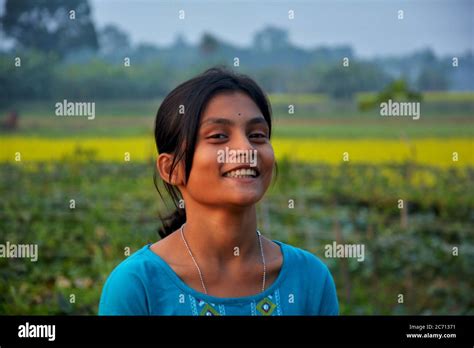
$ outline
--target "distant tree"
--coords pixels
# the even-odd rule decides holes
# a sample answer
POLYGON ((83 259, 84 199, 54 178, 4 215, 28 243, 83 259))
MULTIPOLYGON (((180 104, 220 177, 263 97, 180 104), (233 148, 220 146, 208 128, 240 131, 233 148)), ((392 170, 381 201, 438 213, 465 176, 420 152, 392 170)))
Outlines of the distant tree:
POLYGON ((87 0, 6 0, 5 5, 5 10, 3 15, 0 19, 1 26, 6 36, 15 40, 17 47, 37 50, 48 53, 54 52, 61 57, 73 50, 86 48, 97 49, 98 45, 96 33, 92 20, 90 7, 87 0))
POLYGON ((189 45, 184 35, 180 33, 175 36, 174 44, 173 42, 173 48, 175 48, 179 49, 187 47, 189 45))
POLYGON ((395 100, 403 100, 418 101, 418 102, 422 100, 422 94, 413 90, 411 90, 405 80, 401 79, 393 81, 378 93, 375 97, 361 100, 358 105, 360 110, 365 111, 369 110, 376 107, 381 103, 386 102, 390 99, 395 100))
POLYGON ((219 41, 212 35, 208 33, 205 33, 202 38, 200 43, 199 46, 200 51, 204 53, 205 54, 209 54, 214 53, 217 49, 219 45, 219 41))
POLYGON ((116 26, 114 25, 107 25, 99 31, 99 38, 100 50, 102 54, 106 55, 123 54, 131 49, 130 42, 128 34, 116 26))
POLYGON ((254 37, 254 41, 253 46, 258 50, 269 52, 286 48, 290 45, 288 38, 288 32, 285 30, 270 26, 256 33, 254 37))
POLYGON ((423 65, 427 66, 435 64, 437 60, 436 56, 432 49, 427 48, 415 53, 410 57, 407 58, 412 61, 412 64, 416 62, 417 62, 423 65))
POLYGON ((319 85, 319 91, 327 93, 334 98, 341 99, 350 99, 355 93, 359 92, 379 90, 381 88, 390 81, 388 75, 381 69, 375 65, 367 63, 357 62, 352 62, 349 67, 344 67, 339 64, 337 66, 333 66, 326 71, 322 73, 319 85))
POLYGON ((417 84, 418 88, 425 91, 440 90, 446 90, 449 84, 448 79, 445 72, 441 71, 440 69, 432 68, 424 68, 420 73, 417 80, 417 84))
POLYGON ((281 70, 276 67, 269 66, 258 70, 254 73, 255 77, 265 90, 271 93, 281 93, 286 92, 285 84, 287 81, 285 74, 283 74, 281 70))
POLYGON ((51 92, 54 82, 54 74, 53 70, 57 62, 57 57, 52 54, 48 55, 37 51, 32 50, 28 52, 28 58, 21 61, 21 69, 15 68, 10 54, 0 54, 0 109, 7 107, 15 106, 15 100, 24 100, 45 99, 51 97, 51 92))

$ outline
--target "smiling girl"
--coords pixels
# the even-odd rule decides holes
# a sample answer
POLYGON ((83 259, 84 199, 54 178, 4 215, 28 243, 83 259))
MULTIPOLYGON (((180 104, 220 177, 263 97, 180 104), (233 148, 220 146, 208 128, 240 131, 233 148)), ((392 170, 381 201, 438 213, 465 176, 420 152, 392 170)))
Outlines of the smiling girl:
POLYGON ((155 243, 146 245, 118 265, 109 276, 103 289, 99 307, 99 315, 337 315, 339 308, 333 279, 327 267, 314 255, 301 249, 264 237, 266 231, 259 231, 257 226, 256 207, 272 181, 275 164, 274 152, 270 141, 272 124, 270 104, 260 87, 251 78, 220 68, 213 68, 177 87, 163 100, 156 117, 155 138, 158 151, 157 170, 177 208, 173 214, 162 219, 163 224, 159 232, 162 239, 155 243), (178 202, 184 202, 184 207, 178 206, 178 202))

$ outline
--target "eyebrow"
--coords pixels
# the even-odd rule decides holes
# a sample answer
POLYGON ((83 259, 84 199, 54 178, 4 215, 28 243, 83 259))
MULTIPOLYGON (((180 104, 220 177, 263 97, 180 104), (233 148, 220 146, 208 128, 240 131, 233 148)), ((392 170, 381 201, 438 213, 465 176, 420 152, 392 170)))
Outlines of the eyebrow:
MULTIPOLYGON (((233 120, 227 118, 211 117, 202 122, 201 125, 202 126, 209 123, 212 124, 216 124, 229 125, 231 126, 236 124, 233 120)), ((247 125, 262 124, 267 124, 266 120, 262 116, 258 116, 251 119, 246 123, 247 125)))

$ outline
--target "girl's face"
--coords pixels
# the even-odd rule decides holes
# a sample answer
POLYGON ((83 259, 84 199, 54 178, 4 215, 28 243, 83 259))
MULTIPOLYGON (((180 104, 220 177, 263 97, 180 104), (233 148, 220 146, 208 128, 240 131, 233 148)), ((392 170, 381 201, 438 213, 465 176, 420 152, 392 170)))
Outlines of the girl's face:
POLYGON ((193 162, 188 182, 182 191, 185 199, 189 197, 193 200, 207 205, 226 206, 248 206, 254 204, 260 200, 271 182, 274 163, 274 154, 272 146, 269 141, 269 128, 260 110, 250 97, 241 92, 229 92, 215 95, 208 103, 203 113, 197 139, 193 162))

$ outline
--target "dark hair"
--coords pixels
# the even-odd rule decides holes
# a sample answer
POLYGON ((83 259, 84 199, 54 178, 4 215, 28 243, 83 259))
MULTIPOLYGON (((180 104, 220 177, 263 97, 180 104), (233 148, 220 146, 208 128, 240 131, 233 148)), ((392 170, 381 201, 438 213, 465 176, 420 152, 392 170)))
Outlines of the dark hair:
MULTIPOLYGON (((169 178, 180 161, 184 160, 186 183, 189 177, 193 160, 201 115, 210 99, 218 93, 238 91, 245 93, 252 99, 259 108, 269 127, 269 138, 271 134, 271 105, 265 94, 255 81, 245 75, 238 74, 222 66, 209 69, 203 73, 179 85, 167 95, 161 104, 156 115, 154 135, 158 153, 167 153, 175 155, 171 166, 169 178)), ((186 222, 186 214, 185 209, 178 206, 178 202, 182 198, 179 189, 163 180, 165 188, 172 199, 176 209, 173 213, 165 217, 159 216, 163 226, 158 230, 159 235, 163 238, 170 234, 186 222)), ((160 197, 164 200, 156 181, 157 174, 155 168, 154 183, 160 197)))

